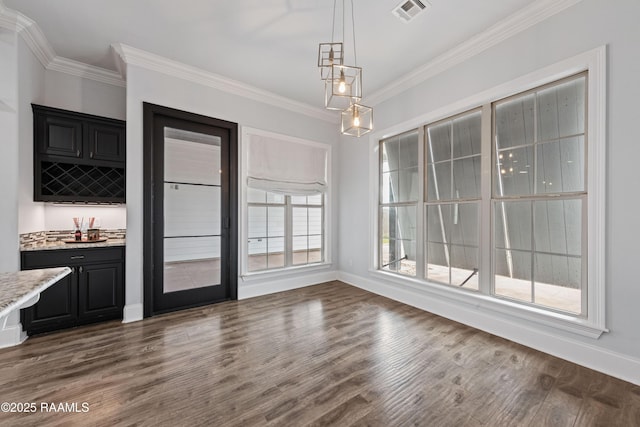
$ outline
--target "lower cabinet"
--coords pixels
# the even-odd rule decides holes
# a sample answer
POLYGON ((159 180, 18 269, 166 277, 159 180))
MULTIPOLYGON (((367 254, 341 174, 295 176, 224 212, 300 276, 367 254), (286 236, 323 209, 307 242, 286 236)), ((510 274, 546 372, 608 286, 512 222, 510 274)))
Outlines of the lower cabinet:
POLYGON ((122 318, 124 298, 124 247, 70 249, 31 251, 21 252, 22 270, 66 266, 72 268, 72 273, 41 293, 39 301, 33 306, 21 310, 21 320, 24 330, 30 335, 106 320, 122 318))

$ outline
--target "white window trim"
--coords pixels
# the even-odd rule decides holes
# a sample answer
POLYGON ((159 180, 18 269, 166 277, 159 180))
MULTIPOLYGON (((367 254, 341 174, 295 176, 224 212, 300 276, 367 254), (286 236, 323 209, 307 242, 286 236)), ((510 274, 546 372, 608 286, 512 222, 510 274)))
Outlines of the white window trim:
MULTIPOLYGON (((371 252, 369 258, 369 271, 372 276, 463 303, 585 336, 595 338, 606 332, 605 301, 606 294, 605 281, 606 242, 605 237, 606 215, 606 114, 607 96, 606 92, 607 72, 606 65, 607 49, 605 45, 551 65, 457 102, 372 134, 369 139, 370 155, 370 192, 369 245, 371 252), (496 298, 489 295, 479 294, 428 282, 423 279, 405 277, 378 270, 378 210, 379 140, 384 139, 493 102, 573 75, 584 71, 589 73, 587 90, 588 120, 587 130, 588 140, 587 148, 588 232, 587 244, 588 252, 587 318, 580 318, 496 298)), ((423 222, 418 221, 419 231, 416 236, 422 236, 423 222)))
POLYGON ((331 181, 332 174, 331 169, 332 149, 331 145, 308 140, 249 127, 241 126, 240 139, 238 146, 240 159, 239 172, 240 181, 239 186, 238 208, 240 225, 239 229, 240 249, 239 269, 241 278, 246 281, 251 278, 263 277, 275 278, 285 276, 298 272, 306 272, 321 269, 325 269, 332 265, 331 250, 332 243, 331 238, 332 234, 331 213, 332 188, 331 181), (274 138, 324 149, 327 153, 327 188, 324 199, 324 231, 323 242, 324 258, 323 262, 304 265, 299 265, 273 269, 269 269, 252 272, 247 271, 248 243, 247 177, 248 165, 248 139, 253 135, 274 138))

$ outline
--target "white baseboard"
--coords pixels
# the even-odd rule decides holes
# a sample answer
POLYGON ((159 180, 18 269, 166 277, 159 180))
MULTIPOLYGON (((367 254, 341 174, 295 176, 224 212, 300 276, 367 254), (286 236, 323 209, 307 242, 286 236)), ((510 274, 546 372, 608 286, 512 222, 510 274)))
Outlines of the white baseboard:
POLYGON ((268 279, 264 281, 253 281, 249 283, 239 283, 238 288, 238 298, 239 300, 300 288, 330 281, 337 280, 338 272, 331 269, 331 271, 326 271, 314 273, 302 276, 297 275, 290 278, 286 278, 268 279))
POLYGON ((353 286, 470 326, 580 365, 635 384, 640 386, 640 359, 635 358, 562 336, 535 329, 516 321, 510 321, 487 312, 481 312, 465 307, 462 310, 460 305, 434 296, 429 296, 408 288, 389 284, 382 281, 343 272, 338 272, 338 280, 353 286))
POLYGON ((16 325, 8 326, 1 330, 0 331, 0 348, 12 347, 20 344, 24 342, 28 337, 26 333, 22 329, 21 322, 16 325))
POLYGON ((137 321, 143 320, 144 314, 143 308, 143 304, 139 303, 137 304, 131 304, 125 305, 123 312, 123 323, 129 323, 137 321))

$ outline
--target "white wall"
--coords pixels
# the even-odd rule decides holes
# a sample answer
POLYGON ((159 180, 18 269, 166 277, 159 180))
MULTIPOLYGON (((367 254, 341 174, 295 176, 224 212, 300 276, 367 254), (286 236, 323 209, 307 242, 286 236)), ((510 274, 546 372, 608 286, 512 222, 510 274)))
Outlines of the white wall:
POLYGON ((2 201, 3 205, 0 211, 0 272, 9 271, 15 271, 19 269, 19 259, 18 254, 19 240, 17 231, 18 227, 18 181, 19 177, 18 162, 18 113, 19 108, 18 95, 18 45, 17 35, 13 32, 0 27, 0 90, 0 127, 1 131, 0 150, 0 157, 4 163, 0 170, 0 181, 2 185, 2 201))
POLYGON ((18 229, 20 234, 43 230, 44 222, 44 204, 33 200, 34 184, 33 161, 33 124, 32 103, 41 103, 44 96, 44 83, 45 69, 32 52, 21 37, 18 37, 18 64, 20 77, 18 81, 19 103, 18 125, 19 155, 19 179, 18 183, 19 199, 19 222, 18 229))
POLYGON ((69 230, 73 228, 73 223, 72 218, 77 217, 85 219, 85 227, 87 226, 88 218, 95 217, 94 227, 104 229, 126 229, 126 207, 122 205, 101 206, 76 204, 72 205, 59 205, 46 203, 44 206, 44 225, 42 229, 47 230, 69 230))
POLYGON ((80 112, 122 120, 126 120, 126 88, 99 82, 55 71, 47 70, 45 77, 45 88, 44 105, 80 112))
MULTIPOLYGON (((143 101, 230 121, 246 126, 334 145, 338 137, 338 125, 244 98, 236 95, 139 67, 127 65, 127 252, 125 321, 138 320, 142 315, 143 275, 143 147, 143 101)), ((284 287, 302 286, 319 281, 319 277, 330 277, 309 273, 292 273, 275 281, 267 276, 246 282, 241 277, 238 282, 239 298, 280 290, 284 287)), ((337 236, 335 228, 332 233, 333 253, 337 251, 337 236)), ((333 202, 333 216, 337 216, 337 203, 333 202)), ((335 263, 329 270, 335 271, 335 263)), ((332 182, 337 182, 335 174, 332 182)))
POLYGON ((640 3, 636 0, 618 0, 614 2, 584 0, 578 4, 444 72, 376 106, 376 129, 380 131, 441 108, 549 65, 603 45, 608 45, 608 125, 606 253, 607 327, 611 330, 596 340, 511 318, 495 313, 487 313, 475 307, 452 302, 435 295, 386 282, 368 272, 370 245, 369 227, 363 219, 369 217, 369 169, 365 159, 369 157, 369 146, 345 140, 340 144, 340 228, 339 267, 349 281, 380 293, 395 293, 395 297, 454 319, 635 382, 640 382, 640 342, 636 330, 640 322, 640 288, 634 266, 637 261, 637 243, 632 236, 640 236, 640 223, 637 219, 640 201, 632 189, 637 181, 637 160, 640 156, 640 146, 637 135, 637 104, 640 97, 640 56, 637 51, 640 41, 637 19, 640 14, 640 3))

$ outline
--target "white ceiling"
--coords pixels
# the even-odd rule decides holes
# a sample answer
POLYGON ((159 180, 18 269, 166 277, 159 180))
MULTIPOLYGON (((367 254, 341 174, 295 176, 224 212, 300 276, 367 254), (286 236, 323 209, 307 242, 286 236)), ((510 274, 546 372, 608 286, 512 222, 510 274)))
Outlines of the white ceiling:
MULTIPOLYGON (((111 43, 122 43, 226 77, 320 108, 323 102, 323 87, 316 64, 318 43, 331 41, 332 0, 191 0, 185 1, 151 0, 3 0, 6 6, 36 21, 58 56, 111 70, 118 69, 110 47, 111 43)), ((390 13, 401 0, 354 0, 358 65, 363 68, 363 88, 365 96, 382 89, 418 67, 430 61, 535 1, 531 0, 429 0, 433 6, 406 25, 390 13)), ((348 36, 346 64, 352 64, 351 40, 348 36)), ((347 22, 347 34, 351 33, 351 23, 347 22)))

